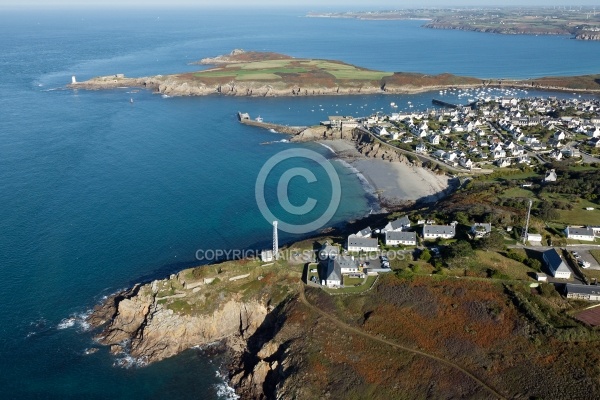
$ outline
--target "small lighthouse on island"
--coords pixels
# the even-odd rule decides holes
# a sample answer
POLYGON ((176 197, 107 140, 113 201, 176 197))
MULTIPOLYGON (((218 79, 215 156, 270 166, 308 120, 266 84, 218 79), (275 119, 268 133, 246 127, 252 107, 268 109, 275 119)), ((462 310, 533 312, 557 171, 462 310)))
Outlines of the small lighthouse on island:
POLYGON ((72 75, 72 79, 71 77, 72 81, 71 84, 77 84, 76 76, 74 75, 72 75))

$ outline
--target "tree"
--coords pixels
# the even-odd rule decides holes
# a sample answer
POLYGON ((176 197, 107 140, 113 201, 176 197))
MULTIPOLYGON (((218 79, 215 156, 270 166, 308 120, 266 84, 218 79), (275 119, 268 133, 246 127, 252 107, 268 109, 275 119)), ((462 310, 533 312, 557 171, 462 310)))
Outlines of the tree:
POLYGON ((447 251, 448 257, 453 259, 460 258, 465 258, 473 255, 474 253, 472 246, 468 241, 463 240, 459 240, 449 245, 447 251))
POLYGON ((423 261, 428 262, 431 258, 431 254, 428 249, 424 249, 421 253, 419 259, 423 261))
POLYGON ((478 243, 478 247, 484 250, 499 250, 504 248, 504 238, 502 234, 496 231, 492 231, 486 236, 481 239, 478 243))
POLYGON ((538 213, 539 217, 545 221, 554 220, 560 218, 560 214, 559 213, 553 206, 550 202, 544 201, 540 206, 538 210, 538 213))

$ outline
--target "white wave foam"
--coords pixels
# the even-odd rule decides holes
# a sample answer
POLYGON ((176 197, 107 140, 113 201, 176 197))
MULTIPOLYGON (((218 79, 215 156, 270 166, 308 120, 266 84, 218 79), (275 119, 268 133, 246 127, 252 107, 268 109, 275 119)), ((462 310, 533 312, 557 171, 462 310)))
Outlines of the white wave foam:
POLYGON ((147 361, 143 359, 133 357, 128 354, 126 354, 121 357, 116 359, 112 366, 128 369, 132 367, 144 367, 148 365, 147 361))
POLYGON ((320 145, 328 149, 331 153, 336 154, 335 150, 332 148, 331 147, 319 142, 320 145))
POLYGON ((57 329, 60 330, 71 328, 77 325, 81 331, 87 331, 91 329, 91 325, 87 322, 87 318, 88 318, 92 311, 93 310, 87 310, 87 311, 80 313, 73 314, 68 317, 61 320, 57 325, 57 329))
POLYGON ((75 325, 76 319, 73 317, 69 317, 71 318, 66 318, 60 321, 61 322, 57 325, 57 329, 61 330, 73 327, 75 325))
POLYGON ((220 372, 216 370, 216 376, 222 380, 222 382, 215 385, 217 391, 217 395, 220 399, 227 400, 235 400, 241 398, 235 392, 233 388, 227 384, 226 380, 220 372))

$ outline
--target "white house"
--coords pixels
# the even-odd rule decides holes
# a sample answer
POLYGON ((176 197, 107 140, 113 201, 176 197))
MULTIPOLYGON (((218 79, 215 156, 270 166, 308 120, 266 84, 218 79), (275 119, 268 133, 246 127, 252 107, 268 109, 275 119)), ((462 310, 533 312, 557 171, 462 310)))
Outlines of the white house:
POLYGON ((440 135, 434 134, 430 136, 429 137, 429 142, 433 145, 439 145, 440 143, 440 135))
POLYGON ((570 227, 570 226, 565 229, 566 236, 569 239, 588 241, 594 241, 595 239, 594 231, 589 227, 584 228, 570 227))
POLYGON ((600 137, 600 127, 596 126, 595 125, 594 129, 590 129, 587 133, 588 136, 593 138, 600 137))
POLYGON ((473 234, 475 238, 481 238, 487 235, 491 232, 492 227, 490 223, 476 223, 472 225, 471 230, 471 234, 473 234))
POLYGON ((453 238, 455 235, 455 226, 449 225, 424 225, 423 230, 423 238, 426 240, 430 240, 440 238, 453 238))
POLYGON ((417 153, 426 153, 428 152, 427 147, 424 143, 420 142, 416 147, 416 149, 415 149, 417 153))
POLYGON ((589 285, 573 284, 567 283, 565 289, 566 297, 569 298, 592 301, 600 301, 600 286, 596 285, 589 285))
POLYGON ((416 234, 417 233, 413 232, 386 231, 385 236, 385 242, 386 246, 395 246, 399 245, 412 246, 416 246, 417 244, 416 234))
POLYGON ((545 262, 548 269, 555 278, 566 279, 570 279, 571 275, 571 271, 555 249, 546 250, 543 254, 543 258, 545 262))
POLYGON ((562 154, 559 150, 553 150, 549 155, 549 157, 558 161, 561 160, 563 155, 562 154))
POLYGON ((506 156, 506 151, 502 149, 500 150, 495 150, 492 152, 493 156, 494 159, 498 159, 505 158, 506 156))
POLYGON ((388 223, 382 230, 383 232, 398 231, 406 230, 406 229, 410 228, 411 224, 410 220, 407 216, 403 216, 403 217, 393 221, 388 222, 388 223))
POLYGON ((544 182, 555 182, 557 179, 557 175, 554 169, 550 169, 552 170, 547 171, 544 178, 544 182))
POLYGON ((347 240, 347 247, 348 251, 353 251, 357 252, 359 251, 370 252, 374 252, 378 251, 378 242, 376 238, 364 238, 358 237, 354 235, 350 235, 347 240))
POLYGON ((501 168, 503 168, 507 167, 511 165, 511 160, 507 158, 502 158, 497 160, 496 161, 496 165, 501 168))
POLYGON ((325 286, 332 288, 342 286, 342 278, 344 274, 355 273, 360 273, 359 262, 352 256, 335 255, 337 256, 329 258, 326 261, 324 278, 321 283, 325 286))
POLYGON ((372 229, 369 227, 368 227, 364 229, 355 234, 355 236, 363 238, 370 238, 372 234, 372 229))
POLYGON ((465 168, 471 169, 473 165, 473 161, 465 157, 459 159, 459 165, 460 165, 465 168))

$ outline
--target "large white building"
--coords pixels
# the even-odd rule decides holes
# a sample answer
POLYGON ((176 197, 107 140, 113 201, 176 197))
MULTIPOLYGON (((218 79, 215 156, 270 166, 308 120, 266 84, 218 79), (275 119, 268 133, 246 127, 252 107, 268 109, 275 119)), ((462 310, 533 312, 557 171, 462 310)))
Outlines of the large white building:
POLYGON ((591 227, 582 228, 572 227, 568 227, 564 230, 568 239, 580 240, 587 241, 595 241, 595 236, 594 231, 591 227))
POLYGON ((571 279, 571 271, 559 254, 555 249, 551 249, 543 252, 543 258, 549 270, 553 277, 563 279, 571 279))
POLYGON ((361 273, 359 263, 353 256, 335 255, 335 256, 328 258, 326 262, 326 266, 324 278, 321 282, 323 286, 334 287, 341 287, 343 282, 342 280, 344 274, 352 274, 361 273))
POLYGON ((566 294, 567 298, 572 298, 591 301, 600 301, 600 286, 595 285, 591 285, 571 284, 567 283, 565 289, 566 294))
POLYGON ((431 240, 439 238, 449 239, 455 237, 455 226, 451 225, 424 225, 423 230, 423 238, 426 240, 431 240))
POLYGON ((375 238, 369 238, 359 237, 355 235, 349 235, 347 242, 347 247, 348 251, 359 252, 359 251, 370 252, 374 252, 378 251, 378 240, 375 238))
POLYGON ((386 231, 385 236, 385 242, 386 246, 395 246, 399 245, 412 246, 416 246, 417 244, 416 233, 414 232, 390 231, 386 231))

